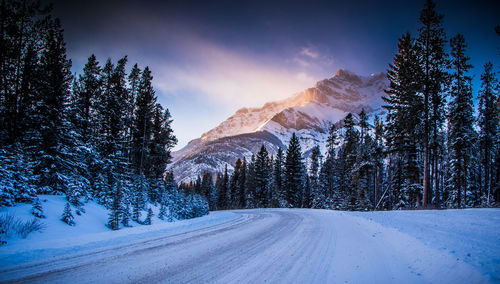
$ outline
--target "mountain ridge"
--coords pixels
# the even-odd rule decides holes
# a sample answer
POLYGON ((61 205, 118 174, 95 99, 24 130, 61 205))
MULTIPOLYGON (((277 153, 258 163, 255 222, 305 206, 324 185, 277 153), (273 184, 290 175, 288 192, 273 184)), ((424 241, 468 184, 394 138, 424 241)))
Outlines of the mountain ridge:
POLYGON ((306 157, 314 145, 319 145, 323 149, 330 125, 343 119, 348 112, 358 113, 363 109, 370 114, 382 114, 382 96, 387 85, 386 75, 382 73, 373 74, 369 76, 361 76, 344 69, 339 69, 334 76, 317 82, 314 86, 283 100, 265 103, 262 107, 239 109, 231 116, 216 127, 189 142, 185 147, 173 153, 173 162, 167 170, 174 172, 177 182, 188 182, 205 172, 222 172, 226 166, 232 172, 233 165, 237 158, 245 157, 249 159, 263 143, 271 154, 275 154, 278 148, 285 148, 292 133, 296 132, 301 142, 303 151, 306 157))

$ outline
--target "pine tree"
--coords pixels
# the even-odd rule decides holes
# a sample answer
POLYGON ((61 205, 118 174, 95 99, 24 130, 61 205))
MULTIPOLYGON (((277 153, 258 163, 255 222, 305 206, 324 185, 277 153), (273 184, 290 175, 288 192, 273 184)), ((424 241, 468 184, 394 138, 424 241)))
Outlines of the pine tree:
POLYGON ((486 196, 488 206, 491 204, 492 194, 495 182, 494 170, 495 150, 495 140, 498 134, 500 121, 499 122, 498 107, 498 93, 495 89, 498 83, 498 81, 493 71, 493 66, 491 62, 488 62, 484 67, 484 72, 481 76, 482 83, 480 92, 479 93, 479 115, 478 120, 480 129, 479 136, 479 141, 481 152, 482 178, 482 195, 486 196))
POLYGON ((384 125, 377 115, 375 118, 375 151, 374 155, 375 165, 374 188, 373 193, 373 202, 374 210, 378 209, 378 207, 382 193, 382 188, 385 178, 384 174, 385 172, 385 164, 384 160, 385 156, 385 150, 383 137, 384 135, 384 125))
POLYGON ((251 159, 247 167, 246 178, 245 187, 244 185, 245 191, 245 196, 244 198, 245 208, 255 208, 255 190, 256 186, 255 173, 255 155, 252 155, 251 159))
POLYGON ((273 200, 277 198, 274 196, 273 181, 273 175, 274 157, 275 156, 271 155, 266 159, 266 169, 267 185, 266 204, 266 208, 268 208, 272 206, 270 205, 272 201, 273 200))
POLYGON ((334 156, 335 154, 335 150, 336 148, 339 144, 338 138, 337 127, 335 124, 332 124, 329 129, 329 135, 326 142, 327 142, 327 151, 329 155, 334 156))
POLYGON ((453 71, 453 76, 451 93, 452 101, 450 102, 449 119, 449 144, 452 168, 451 184, 453 187, 453 191, 450 202, 455 206, 461 208, 466 206, 467 202, 467 192, 469 188, 469 175, 468 170, 470 166, 470 157, 472 156, 471 147, 474 135, 473 125, 474 119, 473 117, 474 109, 472 97, 471 77, 466 74, 473 67, 469 63, 470 58, 465 55, 466 46, 464 37, 459 34, 450 40, 453 71))
POLYGON ((339 151, 338 171, 339 173, 339 185, 342 193, 338 193, 343 201, 342 209, 354 210, 356 206, 357 194, 354 189, 356 188, 352 181, 354 181, 353 170, 356 162, 360 141, 359 132, 356 130, 353 116, 350 112, 344 119, 344 142, 339 151))
POLYGON ((243 197, 240 197, 240 179, 242 168, 242 163, 241 159, 237 159, 235 163, 234 170, 231 176, 229 186, 229 193, 228 208, 242 208, 242 204, 240 202, 243 197))
POLYGON ((201 178, 198 174, 197 178, 192 187, 192 192, 194 192, 196 194, 202 194, 201 184, 202 182, 201 178))
POLYGON ((33 118, 39 130, 40 137, 36 155, 40 161, 35 170, 35 174, 39 174, 40 186, 45 188, 45 192, 50 193, 57 192, 66 193, 67 189, 67 181, 64 179, 68 170, 68 161, 65 155, 66 143, 68 142, 65 138, 67 122, 66 111, 65 106, 69 99, 69 88, 72 78, 70 70, 71 65, 71 61, 66 59, 66 54, 65 43, 63 37, 63 31, 58 20, 53 20, 46 23, 47 32, 45 36, 46 49, 41 53, 40 65, 43 70, 43 74, 40 78, 38 90, 38 103, 37 107, 38 115, 33 118))
POLYGON ((144 199, 144 189, 146 188, 145 179, 144 175, 140 175, 135 179, 134 190, 132 196, 132 217, 131 219, 136 222, 140 222, 140 220, 141 212, 144 207, 145 200, 144 199))
POLYGON ((207 200, 209 200, 210 196, 210 194, 212 191, 213 187, 213 183, 212 174, 207 172, 206 172, 204 173, 203 173, 201 185, 201 195, 207 200))
POLYGON ((36 195, 37 189, 37 182, 36 177, 32 171, 34 163, 29 161, 26 156, 17 146, 8 146, 0 150, 0 206, 14 206, 18 202, 30 202, 34 199, 37 199, 36 195))
POLYGON ((319 171, 322 157, 320 149, 318 145, 317 145, 312 148, 311 153, 310 161, 309 175, 311 178, 311 180, 317 180, 319 175, 319 171))
POLYGON ((160 220, 164 220, 167 215, 167 208, 163 202, 162 202, 160 206, 160 209, 158 217, 160 220))
POLYGON ((358 147, 359 141, 359 132, 355 129, 355 125, 353 116, 350 112, 344 119, 344 127, 343 127, 345 131, 344 144, 342 145, 344 149, 344 153, 347 166, 348 169, 351 169, 354 164, 356 157, 356 151, 358 147))
POLYGON ((243 157, 240 170, 240 173, 238 181, 238 188, 239 188, 237 197, 239 198, 237 208, 246 208, 247 204, 246 203, 246 199, 247 187, 246 189, 247 181, 247 164, 246 159, 247 158, 243 157))
POLYGON ((310 208, 312 207, 311 196, 312 196, 311 191, 312 193, 311 186, 310 177, 307 175, 305 175, 304 191, 303 195, 302 208, 310 208))
POLYGON ((32 210, 31 211, 32 215, 33 215, 38 218, 45 218, 45 216, 43 213, 43 208, 40 202, 39 198, 35 198, 33 202, 32 210))
POLYGON ((172 172, 168 172, 166 173, 165 182, 165 194, 162 200, 165 205, 168 209, 168 214, 166 215, 167 219, 168 222, 172 222, 174 217, 175 212, 179 202, 179 191, 172 172))
POLYGON ((368 116, 365 111, 363 107, 361 111, 359 114, 359 120, 358 125, 360 129, 361 132, 360 135, 362 141, 361 142, 362 144, 366 144, 366 143, 365 139, 368 134, 368 116))
MULTIPOLYGON (((171 160, 171 148, 177 143, 177 139, 173 134, 171 127, 172 119, 167 108, 164 112, 161 105, 157 104, 154 110, 152 130, 152 137, 149 152, 149 177, 158 184, 157 188, 162 188, 164 175, 167 165, 171 160)), ((159 199, 160 193, 156 192, 151 195, 151 200, 155 202, 159 199)))
POLYGON ((92 54, 88 59, 88 61, 84 67, 82 76, 81 74, 76 82, 78 87, 73 89, 72 98, 74 113, 74 119, 76 120, 74 124, 76 131, 80 132, 82 144, 87 144, 93 135, 93 126, 92 124, 95 118, 96 100, 100 95, 102 89, 100 77, 101 75, 101 69, 95 55, 92 54))
POLYGON ((109 215, 108 220, 108 226, 113 230, 119 230, 120 221, 122 217, 122 211, 123 213, 122 204, 122 198, 123 198, 120 186, 119 184, 116 184, 115 188, 112 195, 112 206, 111 206, 109 215))
MULTIPOLYGON (((437 164, 437 158, 432 156, 437 156, 437 137, 444 120, 444 92, 449 79, 446 70, 448 63, 447 55, 445 51, 446 37, 442 24, 443 16, 439 14, 435 11, 435 3, 431 0, 427 0, 420 15, 420 21, 422 26, 419 29, 419 36, 418 40, 419 50, 419 56, 423 73, 423 77, 421 82, 424 104, 424 129, 423 136, 424 160, 423 191, 422 206, 425 207, 432 201, 432 191, 431 168, 436 172, 437 164), (433 164, 431 166, 431 160, 433 160, 433 164)), ((434 184, 437 184, 437 176, 434 176, 434 184)))
POLYGON ((119 151, 123 152, 123 145, 125 141, 125 103, 128 95, 128 91, 125 85, 125 66, 127 62, 127 57, 122 57, 117 63, 116 68, 108 58, 103 70, 103 91, 98 101, 99 106, 97 109, 99 120, 99 137, 100 151, 104 157, 110 159, 115 158, 119 151))
POLYGON ((148 208, 148 212, 145 220, 143 223, 145 225, 151 225, 152 223, 153 212, 151 208, 148 208))
POLYGON ((131 163, 133 162, 132 156, 133 154, 133 141, 134 119, 134 115, 136 104, 136 99, 138 96, 138 91, 140 79, 141 71, 136 63, 132 68, 128 76, 128 96, 126 100, 126 111, 125 120, 126 130, 127 150, 128 162, 131 163))
POLYGON ((225 168, 224 174, 220 180, 220 184, 218 188, 218 196, 217 205, 219 210, 224 210, 228 208, 228 197, 229 183, 229 179, 227 169, 227 165, 225 168))
MULTIPOLYGON (((216 184, 214 184, 213 186, 212 184, 211 190, 209 194, 209 196, 207 200, 209 208, 209 211, 212 211, 219 210, 217 205, 218 199, 218 188, 216 184)), ((220 178, 219 174, 216 175, 220 178)))
POLYGON ((418 144, 423 143, 419 139, 419 137, 425 136, 421 134, 422 122, 426 118, 423 116, 424 100, 420 93, 423 74, 419 61, 419 47, 407 32, 400 40, 398 47, 398 53, 394 58, 394 62, 388 71, 389 87, 386 91, 387 96, 382 99, 388 104, 383 106, 388 112, 386 119, 387 123, 385 135, 387 140, 387 148, 388 152, 392 157, 391 161, 394 162, 394 167, 390 167, 398 173, 393 175, 396 179, 390 181, 392 190, 396 193, 396 198, 402 198, 406 201, 395 200, 396 206, 409 206, 409 195, 412 195, 412 199, 417 203, 419 199, 420 170, 418 166, 418 144))
POLYGON ((125 120, 126 108, 125 102, 128 95, 128 91, 126 85, 126 80, 125 67, 128 60, 126 56, 117 61, 116 67, 108 60, 103 69, 101 78, 102 82, 103 90, 98 99, 97 115, 98 119, 97 123, 96 148, 100 156, 100 160, 93 171, 98 175, 100 191, 105 195, 113 191, 114 182, 117 180, 128 179, 129 173, 129 165, 127 161, 125 120))
POLYGON ((368 132, 368 117, 363 109, 359 115, 360 119, 358 125, 361 130, 361 140, 355 163, 352 169, 353 184, 356 189, 356 210, 367 210, 370 206, 369 193, 372 186, 372 176, 373 178, 375 163, 374 165, 375 144, 368 132))
POLYGON ((309 172, 309 185, 311 193, 310 194, 310 199, 309 203, 311 208, 322 208, 317 205, 326 199, 319 185, 320 170, 322 157, 320 149, 318 145, 316 145, 311 152, 309 172))
POLYGON ((133 131, 133 151, 134 163, 139 172, 143 172, 147 175, 149 174, 150 166, 150 151, 152 134, 153 122, 156 100, 155 93, 151 84, 152 76, 148 67, 146 67, 142 73, 141 80, 140 80, 137 94, 135 112, 135 119, 133 131))
POLYGON ((36 91, 42 81, 41 75, 47 75, 41 70, 45 67, 40 64, 39 58, 46 46, 48 37, 45 36, 55 21, 49 17, 50 7, 43 7, 39 1, 1 1, 0 6, 0 42, 1 46, 0 51, 0 143, 6 143, 11 144, 24 138, 28 126, 32 126, 28 114, 35 114, 36 91))
POLYGON ((128 203, 126 203, 123 209, 121 218, 121 222, 124 227, 129 227, 130 217, 130 207, 128 203))
POLYGON ((302 153, 300 143, 295 133, 293 133, 289 143, 285 160, 284 169, 284 189, 285 195, 286 207, 295 208, 301 207, 305 183, 305 169, 303 163, 302 153))
POLYGON ((72 214, 71 207, 69 203, 66 203, 62 216, 61 215, 61 220, 67 224, 71 226, 74 226, 75 224, 74 218, 72 214))
POLYGON ((209 206, 211 211, 220 210, 218 203, 219 200, 223 176, 221 173, 217 172, 215 180, 214 189, 211 194, 209 202, 209 206))
POLYGON ((272 190, 273 192, 270 207, 283 207, 284 198, 283 185, 283 172, 284 156, 282 148, 278 148, 276 158, 274 161, 273 169, 272 190))
POLYGON ((254 183, 255 186, 253 191, 254 193, 254 201, 255 207, 264 208, 268 206, 270 171, 267 161, 268 161, 268 153, 264 145, 262 145, 260 150, 257 154, 255 160, 253 173, 254 183))
MULTIPOLYGON (((39 133, 38 120, 32 118, 38 118, 37 106, 40 98, 38 89, 42 80, 41 80, 45 74, 39 60, 40 51, 36 50, 42 50, 43 44, 28 43, 25 57, 22 64, 18 64, 18 66, 23 66, 19 94, 17 95, 19 98, 17 113, 14 113, 13 119, 7 119, 7 127, 13 127, 8 129, 7 129, 5 137, 10 142, 20 141, 21 143, 25 144, 29 141, 27 137, 32 138, 33 134, 39 133)), ((9 89, 2 88, 8 95, 9 89)), ((5 111, 9 109, 8 103, 4 108, 5 111)))
POLYGON ((335 209, 340 209, 340 205, 342 197, 339 188, 339 175, 341 171, 338 164, 336 149, 339 144, 338 137, 339 139, 337 125, 331 124, 329 131, 329 135, 327 139, 327 152, 325 160, 321 167, 318 179, 318 191, 317 195, 313 200, 313 208, 320 208, 324 209, 328 208, 335 209))

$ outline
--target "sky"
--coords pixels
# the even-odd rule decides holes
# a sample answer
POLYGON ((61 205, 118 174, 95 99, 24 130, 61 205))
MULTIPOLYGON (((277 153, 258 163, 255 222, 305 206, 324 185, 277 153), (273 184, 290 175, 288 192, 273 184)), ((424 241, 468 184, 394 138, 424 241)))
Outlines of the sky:
MULTIPOLYGON (((73 61, 73 73, 80 73, 89 56, 94 53, 102 64, 109 58, 115 61, 127 54, 130 68, 136 62, 141 69, 149 65, 154 77, 153 82, 159 102, 172 113, 174 133, 179 141, 176 150, 216 126, 241 107, 260 107, 266 102, 283 99, 314 85, 318 81, 331 77, 340 67, 362 75, 385 72, 397 49, 398 38, 407 31, 415 35, 419 26, 418 17, 425 1, 365 1, 292 1, 191 1, 71 0, 55 0, 53 14, 61 19, 65 34, 68 55, 73 61)), ((494 33, 494 27, 499 24, 500 1, 482 0, 469 1, 457 0, 436 1, 436 10, 444 16, 444 27, 449 38, 461 32, 465 37, 474 73, 473 89, 477 92, 480 83, 479 77, 487 60, 500 67, 500 37, 494 33)))

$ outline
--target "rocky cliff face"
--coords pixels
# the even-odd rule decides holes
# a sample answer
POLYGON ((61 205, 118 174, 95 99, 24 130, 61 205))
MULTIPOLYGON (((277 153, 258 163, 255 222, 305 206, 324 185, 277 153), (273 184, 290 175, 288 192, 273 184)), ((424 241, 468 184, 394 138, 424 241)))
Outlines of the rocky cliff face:
POLYGON ((204 172, 216 172, 224 170, 226 165, 231 172, 235 160, 244 156, 248 159, 264 144, 271 154, 275 154, 279 147, 285 149, 293 132, 297 134, 300 139, 303 151, 307 157, 315 144, 324 149, 329 127, 332 123, 336 123, 345 117, 349 112, 358 113, 364 108, 368 114, 382 114, 382 97, 388 84, 384 73, 374 74, 370 76, 360 76, 346 70, 340 69, 333 77, 317 82, 314 87, 305 90, 285 100, 267 103, 260 108, 242 108, 218 126, 192 141, 182 149, 173 153, 174 159, 169 168, 179 182, 188 182, 204 172))

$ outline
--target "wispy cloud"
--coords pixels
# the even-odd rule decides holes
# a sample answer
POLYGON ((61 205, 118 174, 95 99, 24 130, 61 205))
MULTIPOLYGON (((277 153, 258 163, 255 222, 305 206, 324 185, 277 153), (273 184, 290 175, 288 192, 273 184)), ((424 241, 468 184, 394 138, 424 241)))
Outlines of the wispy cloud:
MULTIPOLYGON (((326 76, 330 75, 335 72, 334 68, 335 62, 329 54, 328 50, 324 50, 312 44, 307 45, 307 46, 296 49, 296 52, 291 61, 299 67, 305 72, 309 74, 313 74, 322 76, 326 76)), ((323 79, 319 77, 315 79, 323 79)))
POLYGON ((188 49, 184 51, 190 54, 189 61, 197 64, 166 65, 156 72, 157 87, 165 94, 180 94, 184 90, 189 90, 207 98, 207 101, 218 103, 232 108, 246 106, 259 106, 266 102, 282 99, 313 85, 318 78, 311 74, 298 68, 290 69, 285 66, 268 62, 263 58, 242 54, 211 42, 196 38, 189 38, 190 43, 186 45, 188 49))
POLYGON ((319 57, 319 53, 316 51, 315 51, 310 47, 304 47, 300 52, 300 54, 311 58, 315 59, 319 57))

